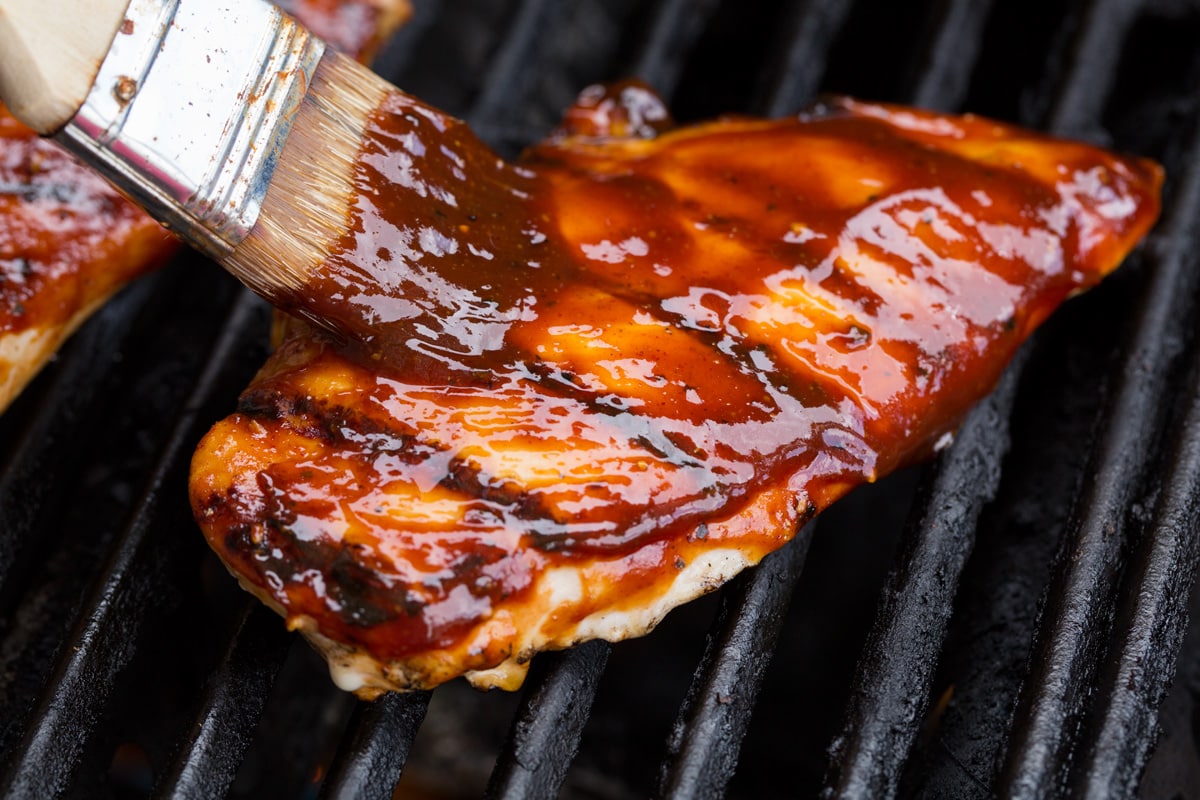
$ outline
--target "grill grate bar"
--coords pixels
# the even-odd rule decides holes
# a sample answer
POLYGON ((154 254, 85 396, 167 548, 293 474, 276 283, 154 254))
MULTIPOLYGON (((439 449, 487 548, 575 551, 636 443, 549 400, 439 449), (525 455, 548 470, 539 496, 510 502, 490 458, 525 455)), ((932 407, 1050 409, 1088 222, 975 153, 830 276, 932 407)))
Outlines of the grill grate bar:
MULTIPOLYGON (((561 653, 543 654, 535 661, 520 708, 486 789, 487 798, 556 797, 579 747, 583 731, 612 646, 605 642, 593 641, 561 653)), ((686 53, 702 33, 705 22, 716 8, 716 0, 693 2, 667 0, 658 7, 648 33, 635 58, 632 73, 666 96, 675 87, 681 74, 686 53)))
MULTIPOLYGON (((557 797, 576 752, 612 646, 605 642, 593 641, 565 652, 540 655, 535 665, 519 710, 485 792, 488 798, 557 797)), ((632 73, 667 96, 678 83, 687 51, 698 39, 717 4, 716 0, 693 2, 667 0, 658 7, 648 33, 634 59, 632 73)))
POLYGON ((371 703, 360 703, 356 708, 320 793, 321 800, 384 800, 392 797, 429 704, 430 691, 407 693, 387 693, 371 703))
MULTIPOLYGON (((1196 565, 1197 484, 1200 480, 1195 438, 1200 390, 1190 392, 1193 406, 1179 431, 1171 433, 1176 449, 1157 482, 1164 486, 1153 518, 1135 556, 1128 606, 1117 619, 1128 621, 1116 627, 1125 631, 1114 655, 1104 660, 1113 666, 1099 699, 1101 724, 1089 728, 1096 733, 1082 781, 1088 797, 1111 796, 1113 786, 1124 785, 1132 792, 1149 755, 1159 703, 1173 674, 1186 623, 1188 596, 1196 565), (1141 735, 1130 736, 1130 728, 1141 731, 1141 735)), ((1127 413, 1151 416, 1167 364, 1147 361, 1149 348, 1155 348, 1158 361, 1167 361, 1173 349, 1167 342, 1187 336, 1185 312, 1196 290, 1194 254, 1199 243, 1194 221, 1200 213, 1200 138, 1197 134, 1184 163, 1191 165, 1174 199, 1168 220, 1153 240, 1147 254, 1154 269, 1154 281, 1141 319, 1150 318, 1156 327, 1144 325, 1124 369, 1125 382, 1109 420, 1128 420, 1127 413)), ((1105 530, 1104 521, 1125 519, 1131 493, 1117 481, 1133 481, 1129 471, 1143 460, 1132 464, 1103 462, 1113 485, 1091 489, 1108 508, 1100 521, 1084 516, 1080 548, 1094 537, 1106 543, 1096 557, 1120 558, 1122 539, 1105 530)), ((1081 581, 1088 592, 1092 581, 1115 582, 1107 562, 1093 567, 1083 559, 1080 566, 1093 569, 1079 577, 1069 575, 1071 589, 1081 581)), ((1126 428, 1111 447, 1131 447, 1147 435, 1144 424, 1111 422, 1112 427, 1126 428)), ((1068 678, 1086 670, 1073 663, 1067 662, 1068 678)), ((1064 766, 1054 762, 1049 768, 1059 777, 1064 766)), ((1084 641, 1081 647, 1099 647, 1084 641)))
POLYGON ((491 61, 488 78, 467 119, 476 132, 485 132, 488 127, 505 118, 513 106, 514 98, 521 95, 529 80, 529 53, 553 25, 553 20, 567 11, 567 5, 553 0, 524 0, 504 36, 502 46, 491 61))
MULTIPOLYGON (((927 746, 928 771, 919 778, 924 791, 955 796, 994 796, 996 789, 988 785, 1000 765, 994 746, 1002 756, 1006 735, 1010 749, 1021 736, 1029 735, 1029 719, 1012 723, 1010 717, 1021 687, 1017 683, 1030 667, 1025 656, 1031 638, 1046 635, 1025 614, 1050 580, 1045 567, 1033 566, 1049 563, 1058 539, 1056 522, 1040 511, 1035 522, 1029 508, 1020 508, 1025 499, 1068 489, 1036 464, 1017 464, 1038 477, 1014 477, 1006 495, 1007 509, 992 516, 1003 519, 983 557, 987 566, 977 565, 974 590, 964 601, 963 622, 946 680, 954 696, 948 713, 939 717, 938 734, 927 746), (1039 483, 1039 478, 1057 485, 1054 489, 1039 483)), ((1117 58, 1098 44, 1119 48, 1134 20, 1134 9, 1127 3, 1120 10, 1100 2, 1081 16, 1085 24, 1076 36, 1067 71, 1045 116, 1051 128, 1061 134, 1088 132, 1093 139, 1107 137, 1095 129, 1113 83, 1117 58)), ((1054 793, 1052 780, 1066 772, 1062 762, 1036 777, 1020 791, 1054 793)), ((1079 609, 1101 609, 1111 595, 1096 586, 1087 593, 1073 595, 1079 609)), ((1042 722, 1046 731, 1064 731, 1072 725, 1063 708, 1047 712, 1042 722)), ((1094 541, 1083 549, 1090 559, 1096 552, 1094 541)), ((1120 417, 1111 415, 1103 424, 1111 428, 1120 417)), ((1057 455, 1064 464, 1072 460, 1067 453, 1057 455)), ((1042 430, 1042 435, 1056 436, 1055 430, 1042 430)), ((1040 678, 1025 678, 1027 686, 1040 678)), ((1093 456, 1091 473, 1097 462, 1093 456)))
MULTIPOLYGON (((504 795, 504 791, 539 787, 550 796, 556 794, 576 751, 608 654, 608 644, 596 642, 563 655, 546 653, 535 665, 526 690, 527 726, 517 716, 507 749, 500 757, 489 790, 494 796, 538 796, 521 794, 504 795), (562 758, 544 760, 540 769, 526 766, 537 761, 526 756, 537 737, 551 737, 562 758), (577 725, 563 724, 567 717, 578 716, 577 725)), ((349 732, 322 787, 322 798, 391 798, 429 702, 429 692, 412 695, 386 695, 371 704, 360 703, 347 727, 349 732)), ((535 43, 563 19, 568 7, 550 0, 526 0, 503 38, 503 44, 493 57, 485 84, 467 117, 472 127, 483 135, 494 133, 528 86, 533 60, 529 54, 535 43)))
POLYGON ((166 772, 155 792, 159 798, 204 798, 224 795, 232 784, 266 703, 268 694, 283 663, 292 640, 276 616, 255 598, 246 598, 238 624, 222 661, 211 674, 197 720, 175 761, 166 772))
MULTIPOLYGON (((720 608, 709 630, 706 647, 676 717, 660 769, 656 791, 659 797, 722 796, 736 769, 740 751, 763 680, 785 620, 790 598, 800 576, 816 525, 811 523, 798 532, 794 541, 722 590, 720 608)), ((823 71, 833 40, 848 16, 849 4, 816 0, 792 15, 784 61, 790 67, 774 80, 767 81, 768 92, 760 102, 765 114, 780 115, 810 101, 816 81, 823 71), (796 76, 801 73, 813 77, 811 86, 796 76)))
MULTIPOLYGON (((6 461, 0 477, 0 619, 9 619, 13 599, 20 589, 17 585, 24 566, 37 556, 34 543, 43 538, 31 532, 40 512, 49 504, 52 490, 65 482, 44 480, 47 474, 61 475, 74 452, 75 433, 86 421, 86 413, 134 326, 138 310, 164 291, 165 276, 161 272, 135 283, 104 306, 71 340, 60 359, 60 365, 34 419, 24 430, 16 448, 6 461)), ((7 626, 1 621, 0 631, 7 626)))
POLYGON ((755 569, 740 576, 722 591, 720 608, 708 635, 707 644, 669 738, 667 756, 660 770, 657 796, 675 798, 722 798, 737 765, 739 752, 763 679, 785 621, 792 592, 801 572, 816 525, 806 525, 786 547, 764 559, 755 569))
MULTIPOLYGON (((210 681, 190 735, 156 787, 156 796, 177 798, 225 796, 249 748, 272 687, 294 639, 276 616, 257 600, 248 598, 245 602, 248 612, 236 628, 224 657, 210 681)), ((400 704, 390 698, 375 704, 361 704, 352 716, 343 746, 338 752, 322 791, 322 797, 390 797, 424 712, 426 697, 414 722, 409 699, 400 704), (385 789, 379 784, 392 780, 385 789), (356 787, 347 794, 346 786, 356 787)), ((376 61, 375 70, 394 81, 410 63, 417 39, 424 34, 441 9, 438 0, 431 0, 421 5, 376 61)), ((206 369, 217 370, 225 357, 218 349, 206 360, 206 369)), ((221 330, 233 332, 241 326, 235 315, 221 330)), ((244 302, 258 303, 246 296, 244 302)))
MULTIPOLYGON (((1191 404, 1178 433, 1176 449, 1165 471, 1168 475, 1147 536, 1135 562, 1136 577, 1128 609, 1123 610, 1120 618, 1131 620, 1117 657, 1108 659, 1116 668, 1102 702, 1101 722, 1085 769, 1087 797, 1111 797, 1113 788, 1120 787, 1131 797, 1146 762, 1157 722, 1157 709, 1171 679, 1186 628, 1189 595, 1198 562, 1196 527, 1200 498, 1200 362, 1200 348, 1194 348, 1191 386, 1187 389, 1191 404)), ((1172 251, 1167 257, 1189 262, 1188 271, 1194 271, 1200 235, 1192 222, 1200 216, 1200 135, 1191 148, 1190 169, 1174 224, 1163 237, 1172 251)))
POLYGON ((669 97, 678 83, 683 71, 687 54, 702 34, 705 24, 716 10, 719 0, 662 0, 655 13, 648 32, 632 62, 631 73, 653 87, 664 97, 669 97))
POLYGON ((1054 102, 1046 121, 1047 127, 1058 135, 1093 139, 1106 138, 1097 128, 1104 105, 1111 91, 1117 60, 1114 55, 1121 52, 1123 42, 1142 5, 1142 0, 1095 0, 1084 8, 1080 31, 1070 48, 1064 78, 1054 94, 1054 102))
POLYGON ((1170 205, 1164 225, 1145 249, 1150 275, 1137 311, 1136 326, 1120 365, 1119 380, 1104 414, 1103 431, 1079 497, 1069 532, 1069 549, 1061 571, 1051 585, 1029 675, 1016 711, 1010 748, 1002 777, 1003 785, 1020 797, 1051 791, 1064 779, 1070 755, 1066 721, 1081 713, 1089 681, 1103 651, 1103 625, 1112 615, 1112 605, 1102 599, 1112 597, 1120 573, 1122 549, 1128 538, 1124 527, 1156 433, 1154 425, 1177 343, 1187 339, 1196 280, 1186 253, 1170 241, 1190 226, 1195 213, 1190 190, 1170 205))
MULTIPOLYGON (((1200 380, 1193 380, 1189 393, 1193 403, 1180 430, 1178 446, 1169 468, 1169 476, 1147 538, 1133 562, 1137 576, 1130 606, 1118 613, 1127 632, 1113 661, 1114 668, 1102 698, 1101 725, 1082 768, 1082 796, 1099 800, 1114 796, 1135 797, 1138 783, 1155 739, 1159 707, 1175 672, 1176 662, 1186 629, 1188 599, 1200 555, 1197 550, 1196 521, 1200 513, 1200 380)), ((1200 364, 1194 365, 1194 376, 1200 376, 1200 364)))
POLYGON ((570 765, 578 751, 580 742, 611 648, 608 642, 594 640, 568 650, 540 655, 533 665, 530 682, 485 793, 486 798, 510 798, 517 800, 557 797, 570 765))
POLYGON ((936 20, 929 42, 919 50, 921 61, 917 68, 918 79, 912 95, 912 105, 944 111, 956 110, 961 105, 966 93, 972 70, 964 66, 977 64, 985 24, 992 5, 992 0, 941 0, 935 11, 936 20))
MULTIPOLYGON (((274 614, 254 599, 246 599, 247 606, 254 609, 237 628, 225 658, 208 689, 192 735, 160 783, 158 797, 207 797, 226 793, 252 741, 252 734, 264 710, 268 695, 293 639, 274 614), (230 685, 243 687, 231 693, 230 685)), ((374 703, 360 703, 350 719, 345 737, 322 787, 322 797, 391 797, 428 703, 428 692, 402 696, 387 696, 374 703)), ((414 15, 392 39, 374 63, 374 70, 396 83, 410 66, 417 43, 442 11, 440 0, 427 0, 414 9, 414 15)), ((208 369, 217 368, 220 358, 209 358, 208 369)))
MULTIPOLYGON (((1021 350, 991 395, 967 415, 952 444, 926 473, 920 495, 914 502, 897 562, 884 587, 875 621, 860 656, 842 730, 831 745, 829 769, 825 779, 825 795, 843 797, 893 797, 928 704, 936 664, 944 642, 961 573, 972 550, 979 513, 998 488, 1002 461, 1008 449, 1009 422, 1019 378, 1030 349, 1021 350)), ((981 32, 991 4, 950 0, 939 5, 937 30, 931 31, 913 92, 915 104, 952 110, 963 102, 972 65, 978 60, 981 32)))
MULTIPOLYGON (((851 715, 860 718, 859 743, 883 756, 855 762, 884 775, 883 790, 892 789, 920 721, 946 624, 944 618, 914 619, 913 604, 937 594, 936 608, 950 612, 961 567, 972 546, 978 507, 991 490, 1004 450, 1008 412, 1019 369, 1010 369, 988 408, 974 412, 936 469, 932 493, 962 501, 951 513, 940 516, 940 502, 924 501, 905 535, 906 559, 894 572, 857 681, 851 715), (989 435, 993 445, 980 444, 983 479, 948 465, 989 435), (969 497, 941 488, 954 482, 975 492, 969 497), (922 581, 904 580, 915 564, 935 565, 918 571, 922 581), (887 655, 887 666, 862 667, 887 655), (880 713, 902 726, 889 729, 880 713)), ((64 791, 112 693, 111 684, 138 651, 155 616, 144 586, 155 560, 179 560, 143 535, 152 524, 164 475, 184 464, 197 407, 221 369, 216 354, 229 338, 246 337, 235 310, 152 477, 142 501, 122 534, 115 554, 50 683, 58 697, 39 701, 33 733, 41 753, 25 755, 0 784, 43 793, 64 791), (26 778, 47 766, 59 772, 44 783, 12 783, 19 769, 26 778), (64 756, 58 747, 70 743, 64 768, 50 761, 64 756)), ((813 532, 809 525, 792 544, 723 590, 719 612, 675 727, 658 789, 663 796, 720 796, 734 772, 743 736, 813 532)), ((1178 632, 1151 627, 1165 618, 1143 606, 1171 588, 1173 608, 1185 603, 1196 544, 1171 523, 1179 513, 1193 514, 1200 441, 1194 431, 1182 443, 1156 518, 1163 523, 1149 533, 1136 566, 1137 588, 1127 593, 1128 615, 1138 620, 1113 668, 1112 686, 1103 697, 1105 725, 1091 758, 1106 759, 1114 747, 1149 747, 1148 737, 1129 744, 1117 727, 1133 715, 1152 725, 1154 706, 1171 671, 1178 632), (1138 678, 1145 681, 1132 691, 1125 686, 1135 657, 1167 655, 1138 678), (1178 552, 1186 552, 1187 571, 1178 568, 1178 552)), ((200 710, 199 726, 156 789, 163 796, 207 796, 228 790, 261 713, 289 638, 271 613, 258 608, 235 636, 200 710), (279 642, 260 642, 259 625, 273 631, 279 642)), ((488 789, 490 797, 556 796, 577 750, 610 648, 595 641, 578 648, 537 658, 523 703, 488 789)), ((390 695, 357 707, 322 791, 322 797, 390 797, 430 700, 428 694, 390 695)), ((1086 11, 1049 119, 1057 131, 1096 134, 1094 127, 1112 82, 1113 57, 1139 5, 1131 0, 1099 0, 1086 11)), ((971 73, 957 66, 973 60, 991 3, 937 0, 938 26, 915 93, 921 105, 957 106, 971 73)), ((475 126, 501 120, 530 85, 530 50, 566 12, 550 0, 521 2, 470 118, 475 126)), ((815 92, 826 55, 852 4, 826 0, 806 0, 791 19, 786 73, 771 84, 768 106, 772 115, 792 110, 815 92)), ((636 60, 636 73, 669 95, 718 0, 662 0, 636 60)), ((1121 752, 1104 763, 1118 778, 1135 780, 1146 753, 1121 752)), ((1159 240, 1159 261, 1186 260, 1191 242, 1159 240)), ((0 613, 12 581, 5 582, 4 526, 0 524, 0 613)), ((127 333, 100 337, 110 357, 127 333)), ((93 376, 101 371, 73 359, 63 365, 93 376)), ((68 409, 72 384, 57 378, 52 391, 62 384, 68 409)), ((37 418, 42 424, 60 424, 58 412, 37 418)), ((0 499, 10 484, 0 475, 0 499)), ((136 314, 115 315, 118 326, 136 314)), ((35 446, 25 464, 41 457, 35 446)), ((1184 218, 1177 203, 1172 219, 1184 218)))
POLYGON ((982 507, 993 497, 999 484, 1002 460, 1008 448, 1009 420, 1019 377, 1029 349, 1024 349, 1006 371, 997 389, 968 415, 951 446, 941 455, 914 506, 897 564, 884 588, 876 620, 861 656, 848 705, 846 726, 833 743, 825 791, 827 796, 872 798, 894 796, 905 764, 926 711, 936 663, 945 638, 960 575, 974 545, 976 525, 982 507))
POLYGON ((780 116, 792 113, 813 100, 826 67, 829 51, 848 17, 852 3, 835 0, 809 0, 795 5, 789 18, 784 24, 784 39, 786 43, 783 53, 776 58, 777 69, 764 83, 768 87, 765 102, 760 104, 767 116, 780 116))
POLYGON ((67 643, 13 762, 0 779, 0 796, 52 798, 64 792, 89 740, 99 723, 116 680, 135 655, 153 612, 170 593, 164 568, 172 553, 182 553, 175 543, 148 534, 156 517, 163 488, 176 471, 187 463, 186 450, 199 434, 199 412, 204 402, 224 388, 221 373, 237 352, 251 349, 251 331, 256 336, 260 326, 253 324, 263 308, 262 302, 245 290, 236 302, 186 406, 182 410, 125 530, 112 549, 112 556, 67 643))

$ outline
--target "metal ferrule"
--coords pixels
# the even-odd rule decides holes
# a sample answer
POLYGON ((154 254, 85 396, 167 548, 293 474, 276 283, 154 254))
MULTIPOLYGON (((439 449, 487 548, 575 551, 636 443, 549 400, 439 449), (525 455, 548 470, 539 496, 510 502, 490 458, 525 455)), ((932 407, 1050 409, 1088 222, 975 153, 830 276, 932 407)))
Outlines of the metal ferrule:
POLYGON ((267 2, 240 0, 131 0, 125 19, 81 109, 55 138, 82 155, 163 222, 217 258, 227 255, 253 228, 287 133, 324 49, 324 43, 267 2))

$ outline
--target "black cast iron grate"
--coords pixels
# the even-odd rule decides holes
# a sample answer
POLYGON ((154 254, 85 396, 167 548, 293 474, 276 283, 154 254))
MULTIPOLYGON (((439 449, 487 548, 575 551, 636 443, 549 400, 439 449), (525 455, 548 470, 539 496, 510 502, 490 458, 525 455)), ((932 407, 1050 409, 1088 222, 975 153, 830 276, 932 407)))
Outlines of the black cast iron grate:
MULTIPOLYGON (((1169 170, 1163 223, 1117 276, 1052 319, 934 465, 860 491, 801 532, 795 542, 710 599, 677 611, 648 639, 612 646, 600 642, 539 658, 521 696, 480 695, 456 686, 359 705, 331 688, 319 664, 269 613, 237 591, 193 529, 183 489, 190 449, 264 359, 268 308, 193 255, 127 291, 89 323, 0 423, 0 794, 15 797, 641 797, 902 796, 1135 797, 1185 795, 1200 764, 1171 721, 1187 713, 1200 681, 1188 672, 1158 719, 1184 637, 1195 562, 1200 466, 1200 371, 1193 333, 1200 226, 1200 3, 1145 0, 974 2, 635 0, 416 0, 418 14, 380 61, 379 70, 408 90, 465 118, 506 155, 541 136, 584 84, 635 74, 658 87, 685 119, 732 111, 789 114, 824 89, 951 110, 965 108, 1157 156, 1169 170)), ((1192 632, 1184 653, 1200 654, 1200 632, 1192 632)))

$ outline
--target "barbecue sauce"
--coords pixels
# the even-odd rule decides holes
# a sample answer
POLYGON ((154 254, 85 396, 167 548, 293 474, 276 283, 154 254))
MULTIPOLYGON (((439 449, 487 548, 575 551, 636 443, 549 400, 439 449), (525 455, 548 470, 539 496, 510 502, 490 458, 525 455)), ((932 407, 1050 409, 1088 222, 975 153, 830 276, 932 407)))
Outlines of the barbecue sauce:
POLYGON ((286 340, 245 396, 234 424, 240 447, 269 447, 278 453, 232 496, 193 478, 196 513, 223 557, 289 613, 315 619, 322 634, 390 659, 450 644, 530 588, 551 565, 608 561, 629 571, 630 595, 684 559, 670 548, 712 535, 765 552, 838 496, 942 445, 967 408, 989 391, 1021 341, 1067 296, 1093 284, 1116 265, 1157 217, 1160 173, 1156 165, 988 121, 839 99, 782 120, 729 119, 677 129, 654 93, 636 83, 587 90, 557 131, 514 164, 497 157, 462 123, 398 92, 372 118, 359 164, 351 226, 324 267, 325 282, 297 303, 355 333, 345 342, 306 328, 286 340), (288 433, 255 438, 254 424, 288 433))

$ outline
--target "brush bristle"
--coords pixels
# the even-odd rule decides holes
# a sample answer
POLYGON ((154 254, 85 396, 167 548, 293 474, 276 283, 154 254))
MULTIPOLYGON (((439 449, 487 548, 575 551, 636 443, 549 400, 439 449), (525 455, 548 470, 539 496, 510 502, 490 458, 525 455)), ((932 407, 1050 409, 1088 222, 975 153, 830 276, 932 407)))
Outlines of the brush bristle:
POLYGON ((272 177, 258 221, 247 238, 224 260, 225 266, 252 289, 271 300, 290 305, 304 290, 335 244, 347 230, 355 164, 359 156, 366 123, 393 87, 374 73, 349 58, 328 50, 315 70, 312 83, 300 107, 272 177))

